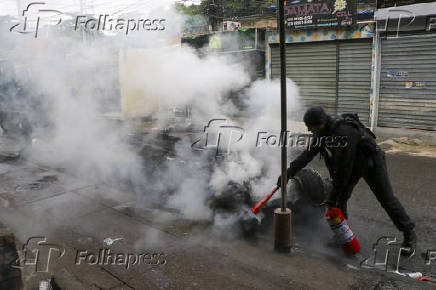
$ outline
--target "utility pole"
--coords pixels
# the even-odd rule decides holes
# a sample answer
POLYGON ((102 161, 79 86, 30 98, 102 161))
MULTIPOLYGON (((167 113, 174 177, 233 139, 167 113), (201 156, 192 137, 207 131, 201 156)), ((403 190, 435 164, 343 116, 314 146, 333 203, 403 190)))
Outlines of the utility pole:
MULTIPOLYGON (((79 0, 80 2, 80 15, 93 15, 94 13, 94 5, 93 0, 79 0)), ((84 44, 90 40, 92 40, 91 39, 93 35, 91 31, 87 31, 84 25, 81 29, 82 33, 82 40, 84 44)))
POLYGON ((221 27, 222 20, 224 13, 224 5, 221 0, 208 0, 207 13, 209 17, 210 24, 212 27, 212 31, 219 31, 220 25, 221 27))
MULTIPOLYGON (((80 14, 81 16, 85 15, 86 0, 79 0, 80 2, 80 14)), ((82 37, 82 41, 85 45, 86 41, 86 32, 84 27, 82 27, 81 30, 82 37)))
POLYGON ((19 16, 21 15, 23 11, 21 3, 21 0, 16 0, 17 6, 18 16, 19 16))
POLYGON ((287 103, 286 80, 286 68, 285 33, 284 4, 286 0, 277 0, 279 9, 278 12, 278 21, 280 40, 280 53, 281 75, 281 143, 281 181, 282 201, 281 208, 276 209, 274 213, 275 227, 275 245, 274 247, 276 251, 289 254, 291 246, 291 213, 290 209, 286 208, 287 178, 287 103))

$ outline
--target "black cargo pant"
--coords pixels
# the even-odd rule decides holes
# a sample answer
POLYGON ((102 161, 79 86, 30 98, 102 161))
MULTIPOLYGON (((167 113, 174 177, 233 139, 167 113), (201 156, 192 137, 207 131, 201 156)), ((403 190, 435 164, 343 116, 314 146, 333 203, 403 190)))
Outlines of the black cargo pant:
POLYGON ((381 205, 385 210, 399 231, 403 232, 412 230, 415 226, 406 212, 404 208, 393 192, 387 170, 385 155, 383 151, 379 150, 371 156, 364 156, 360 153, 356 161, 358 169, 353 171, 353 175, 350 180, 350 182, 345 191, 338 197, 338 205, 341 209, 346 217, 347 219, 347 202, 355 186, 361 177, 363 177, 381 205))

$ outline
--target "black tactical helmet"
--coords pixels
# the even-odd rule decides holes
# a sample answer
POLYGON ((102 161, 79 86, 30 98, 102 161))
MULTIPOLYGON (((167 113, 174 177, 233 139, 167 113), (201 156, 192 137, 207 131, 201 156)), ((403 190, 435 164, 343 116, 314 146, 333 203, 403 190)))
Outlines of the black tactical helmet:
POLYGON ((310 108, 306 111, 306 112, 304 116, 304 121, 307 127, 308 126, 316 126, 327 123, 329 117, 325 112, 323 108, 319 106, 315 106, 310 108))

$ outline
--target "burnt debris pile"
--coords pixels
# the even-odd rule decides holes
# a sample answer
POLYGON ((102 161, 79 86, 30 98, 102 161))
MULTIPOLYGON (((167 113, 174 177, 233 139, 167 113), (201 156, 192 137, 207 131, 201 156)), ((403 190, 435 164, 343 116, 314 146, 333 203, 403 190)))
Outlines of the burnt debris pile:
MULTIPOLYGON (((233 161, 225 158, 218 159, 208 151, 195 151, 190 148, 184 152, 180 152, 180 148, 188 148, 186 136, 180 136, 166 132, 157 134, 132 137, 131 143, 135 145, 142 159, 144 171, 148 181, 146 186, 154 192, 156 206, 168 209, 181 209, 170 205, 173 198, 179 195, 179 191, 187 192, 192 191, 192 195, 186 195, 184 207, 198 200, 210 210, 204 217, 212 221, 215 226, 231 229, 244 236, 253 236, 259 233, 265 233, 272 229, 274 209, 281 206, 280 193, 276 194, 257 216, 252 213, 251 208, 261 197, 254 195, 255 178, 251 178, 242 182, 227 181, 221 190, 215 190, 210 185, 210 179, 217 166, 225 167, 225 163, 233 161)), ((324 179, 315 171, 310 169, 303 169, 290 181, 287 196, 287 205, 293 212, 292 220, 295 229, 315 229, 318 225, 325 226, 323 219, 324 210, 318 205, 324 200, 331 185, 328 179, 324 179)), ((150 207, 150 198, 146 201, 150 207)))
MULTIPOLYGON (((254 205, 255 201, 252 196, 251 186, 247 183, 241 184, 229 183, 223 192, 215 196, 211 199, 210 206, 214 209, 214 213, 218 212, 233 213, 238 216, 237 223, 239 224, 241 233, 245 236, 251 236, 255 234, 259 231, 264 232, 271 229, 274 209, 279 208, 281 204, 281 199, 277 198, 269 202, 262 210, 259 216, 255 216, 250 209, 254 205)), ((328 190, 331 185, 327 179, 323 180, 319 174, 315 171, 310 169, 304 169, 299 172, 291 183, 287 195, 287 207, 291 209, 293 213, 292 217, 294 226, 298 228, 302 227, 306 228, 316 226, 323 217, 323 209, 318 206, 325 198, 328 190)))

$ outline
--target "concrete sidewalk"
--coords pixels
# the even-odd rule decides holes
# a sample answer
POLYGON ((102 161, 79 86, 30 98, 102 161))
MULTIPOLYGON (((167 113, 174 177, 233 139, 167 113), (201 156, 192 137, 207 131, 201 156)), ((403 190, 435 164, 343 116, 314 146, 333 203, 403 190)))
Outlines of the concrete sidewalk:
POLYGON ((376 127, 374 130, 379 139, 384 140, 396 138, 404 138, 412 140, 417 138, 421 143, 422 141, 421 145, 429 145, 436 146, 436 132, 433 131, 414 129, 394 128, 376 127))
POLYGON ((86 184, 66 174, 27 163, 2 163, 0 167, 0 219, 12 229, 20 242, 27 245, 28 253, 21 257, 22 279, 26 289, 37 289, 39 281, 53 276, 61 289, 351 289, 368 289, 393 284, 410 289, 430 289, 432 285, 410 279, 346 265, 359 265, 357 260, 341 258, 327 260, 317 254, 298 247, 289 255, 280 255, 273 252, 270 237, 265 237, 254 243, 232 238, 218 236, 207 222, 183 220, 177 214, 167 211, 138 206, 138 199, 134 195, 101 185, 86 184), (119 253, 119 259, 116 265, 101 256, 119 253), (40 250, 37 265, 30 265, 34 258, 35 250, 40 250), (134 258, 142 255, 141 264, 134 258), (126 255, 131 262, 127 270, 126 255))

